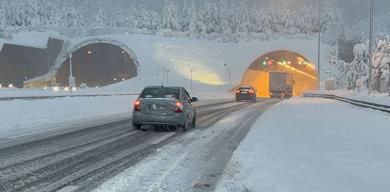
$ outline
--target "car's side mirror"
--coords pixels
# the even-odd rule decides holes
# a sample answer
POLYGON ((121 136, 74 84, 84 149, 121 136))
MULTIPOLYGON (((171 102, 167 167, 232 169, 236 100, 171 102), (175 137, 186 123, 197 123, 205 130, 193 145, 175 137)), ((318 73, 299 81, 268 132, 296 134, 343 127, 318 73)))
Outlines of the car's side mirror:
POLYGON ((198 98, 194 97, 192 97, 191 102, 198 102, 200 100, 198 98))

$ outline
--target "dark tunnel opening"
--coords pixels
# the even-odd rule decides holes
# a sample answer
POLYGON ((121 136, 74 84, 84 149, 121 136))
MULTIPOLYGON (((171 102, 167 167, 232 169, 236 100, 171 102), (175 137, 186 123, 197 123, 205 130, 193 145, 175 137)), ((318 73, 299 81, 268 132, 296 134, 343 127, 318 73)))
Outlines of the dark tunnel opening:
MULTIPOLYGON (((137 76, 137 67, 131 55, 118 46, 106 43, 97 43, 88 45, 81 48, 72 53, 72 67, 73 75, 76 80, 76 86, 80 86, 80 84, 84 83, 91 87, 99 87, 107 85, 132 78, 137 76)), ((69 58, 62 65, 58 71, 56 78, 58 85, 64 87, 69 86, 69 58)))

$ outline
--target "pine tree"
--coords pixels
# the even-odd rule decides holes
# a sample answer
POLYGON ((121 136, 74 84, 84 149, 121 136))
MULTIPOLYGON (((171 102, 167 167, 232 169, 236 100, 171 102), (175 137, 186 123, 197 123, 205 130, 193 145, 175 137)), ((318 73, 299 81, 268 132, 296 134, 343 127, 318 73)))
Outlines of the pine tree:
POLYGON ((360 79, 367 85, 368 77, 368 43, 361 43, 363 44, 359 44, 355 45, 354 50, 354 59, 352 63, 350 63, 347 69, 343 75, 346 77, 347 89, 355 89, 356 87, 356 82, 359 78, 360 79))
POLYGON ((181 27, 178 20, 177 7, 172 1, 173 0, 166 0, 165 3, 163 10, 162 17, 162 29, 164 29, 172 31, 181 31, 181 27))
POLYGON ((377 40, 376 46, 373 57, 373 79, 374 89, 375 89, 379 91, 380 84, 379 86, 381 80, 383 79, 387 79, 388 77, 388 65, 385 60, 390 57, 390 37, 387 33, 387 35, 383 35, 378 37, 378 42, 377 40))
POLYGON ((238 10, 239 16, 239 30, 238 28, 239 37, 242 39, 248 39, 250 35, 251 30, 251 26, 250 24, 248 8, 246 2, 246 0, 241 0, 239 6, 238 10))
POLYGON ((6 11, 1 2, 0 3, 0 37, 3 37, 4 34, 3 34, 6 29, 7 25, 6 15, 6 11))

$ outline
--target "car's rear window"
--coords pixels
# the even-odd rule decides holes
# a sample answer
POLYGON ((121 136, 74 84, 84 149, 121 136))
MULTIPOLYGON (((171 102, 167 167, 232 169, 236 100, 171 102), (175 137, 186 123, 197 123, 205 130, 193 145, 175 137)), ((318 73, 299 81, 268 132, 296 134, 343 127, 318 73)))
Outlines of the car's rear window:
POLYGON ((241 86, 240 91, 248 91, 252 89, 251 87, 242 87, 241 86))
POLYGON ((147 88, 141 93, 140 98, 166 98, 179 99, 179 89, 169 88, 147 88))

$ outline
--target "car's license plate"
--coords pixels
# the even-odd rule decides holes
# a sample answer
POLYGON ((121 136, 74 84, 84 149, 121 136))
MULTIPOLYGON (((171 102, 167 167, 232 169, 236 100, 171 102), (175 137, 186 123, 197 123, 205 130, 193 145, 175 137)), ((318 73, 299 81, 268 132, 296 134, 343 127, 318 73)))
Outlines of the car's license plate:
POLYGON ((166 108, 165 107, 154 104, 150 105, 149 104, 149 109, 152 110, 166 110, 166 108))
POLYGON ((242 92, 242 94, 247 94, 249 92, 242 92))

